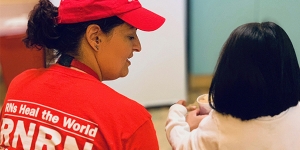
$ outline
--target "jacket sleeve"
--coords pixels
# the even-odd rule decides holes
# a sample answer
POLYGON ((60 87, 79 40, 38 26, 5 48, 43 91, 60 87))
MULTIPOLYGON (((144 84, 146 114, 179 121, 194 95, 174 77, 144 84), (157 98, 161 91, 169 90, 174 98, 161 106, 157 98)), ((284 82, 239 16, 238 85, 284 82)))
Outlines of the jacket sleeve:
POLYGON ((213 149, 217 150, 217 143, 216 145, 217 139, 217 128, 212 119, 211 114, 207 117, 202 120, 198 128, 191 131, 189 126, 187 122, 185 121, 185 117, 187 113, 187 111, 185 107, 179 104, 173 104, 175 105, 171 106, 169 112, 165 129, 166 131, 167 138, 169 142, 173 149, 180 150, 202 150, 213 149), (209 139, 211 140, 206 140, 209 139))

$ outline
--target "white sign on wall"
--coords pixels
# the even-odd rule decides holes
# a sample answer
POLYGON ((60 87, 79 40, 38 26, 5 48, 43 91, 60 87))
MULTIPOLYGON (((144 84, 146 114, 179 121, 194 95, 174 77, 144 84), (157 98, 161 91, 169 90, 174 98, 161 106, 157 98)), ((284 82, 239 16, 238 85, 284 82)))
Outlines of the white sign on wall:
POLYGON ((165 17, 166 21, 164 25, 156 31, 150 32, 138 31, 138 35, 142 46, 142 51, 139 53, 134 53, 134 57, 130 60, 132 65, 129 68, 129 73, 127 77, 118 79, 113 81, 106 81, 105 83, 126 96, 135 100, 145 106, 156 106, 173 104, 180 99, 187 99, 186 50, 186 0, 140 0, 140 2, 144 7, 165 17))

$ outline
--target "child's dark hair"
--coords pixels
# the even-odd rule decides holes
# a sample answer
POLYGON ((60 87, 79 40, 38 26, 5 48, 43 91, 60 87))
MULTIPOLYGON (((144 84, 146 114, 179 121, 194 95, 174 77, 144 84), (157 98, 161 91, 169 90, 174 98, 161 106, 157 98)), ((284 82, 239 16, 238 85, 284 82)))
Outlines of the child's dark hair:
POLYGON ((223 46, 209 92, 210 102, 211 106, 217 111, 223 114, 228 114, 243 120, 248 120, 264 116, 272 116, 277 115, 291 107, 297 105, 300 98, 300 71, 299 66, 293 45, 286 32, 281 27, 274 23, 270 22, 265 22, 261 23, 250 23, 240 26, 233 31, 223 46))
POLYGON ((98 24, 103 32, 108 34, 113 28, 124 23, 124 21, 115 16, 107 18, 85 22, 80 23, 68 24, 56 24, 56 18, 58 15, 58 8, 53 5, 49 0, 40 0, 38 4, 34 6, 34 8, 31 12, 29 17, 28 26, 26 33, 27 35, 23 41, 28 48, 34 48, 46 50, 52 50, 56 52, 56 56, 67 53, 69 54, 78 55, 77 51, 80 41, 83 36, 85 32, 87 27, 92 24, 98 24))

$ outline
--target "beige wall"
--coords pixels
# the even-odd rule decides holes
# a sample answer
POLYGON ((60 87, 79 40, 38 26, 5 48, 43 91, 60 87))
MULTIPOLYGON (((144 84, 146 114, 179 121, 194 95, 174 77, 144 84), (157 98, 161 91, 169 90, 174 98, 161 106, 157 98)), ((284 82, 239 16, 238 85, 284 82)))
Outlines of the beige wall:
POLYGON ((209 92, 209 88, 212 80, 212 75, 190 75, 189 78, 188 97, 187 102, 190 104, 194 103, 196 99, 199 95, 206 94, 209 92))
POLYGON ((15 17, 19 15, 24 13, 28 13, 38 1, 39 0, 1 0, 0 3, 0 18, 6 18, 15 17))
MULTIPOLYGON (((24 16, 27 17, 29 12, 38 1, 39 0, 0 0, 0 35, 6 34, 8 26, 5 26, 5 21, 9 20, 10 19, 16 18, 24 16)), ((2 73, 0 69, 0 105, 1 107, 6 91, 6 87, 2 79, 2 73)), ((0 42, 1 44, 1 40, 0 42)), ((0 68, 1 70, 1 66, 0 68)))
POLYGON ((0 0, 0 36, 11 35, 16 34, 20 34, 21 32, 25 32, 27 24, 27 20, 29 12, 33 9, 34 5, 39 1, 37 0, 0 0))
POLYGON ((39 1, 37 0, 1 0, 0 3, 0 5, 5 4, 18 4, 23 3, 21 4, 28 3, 36 3, 39 1))

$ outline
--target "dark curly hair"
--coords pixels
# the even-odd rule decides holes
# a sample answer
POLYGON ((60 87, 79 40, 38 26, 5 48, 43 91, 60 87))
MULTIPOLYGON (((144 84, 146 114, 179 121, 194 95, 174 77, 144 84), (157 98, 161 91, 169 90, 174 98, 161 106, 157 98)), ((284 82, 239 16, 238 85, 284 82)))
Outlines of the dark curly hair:
POLYGON ((88 26, 92 24, 96 24, 99 25, 102 31, 107 34, 115 27, 124 23, 124 21, 115 16, 107 18, 85 22, 76 23, 72 24, 56 24, 56 18, 58 15, 58 8, 53 5, 49 0, 40 0, 38 4, 34 6, 33 10, 30 13, 27 27, 26 36, 23 40, 27 48, 36 48, 40 50, 55 51, 57 58, 60 54, 64 54, 66 53, 74 55, 78 55, 78 49, 80 41, 84 34, 88 26))

